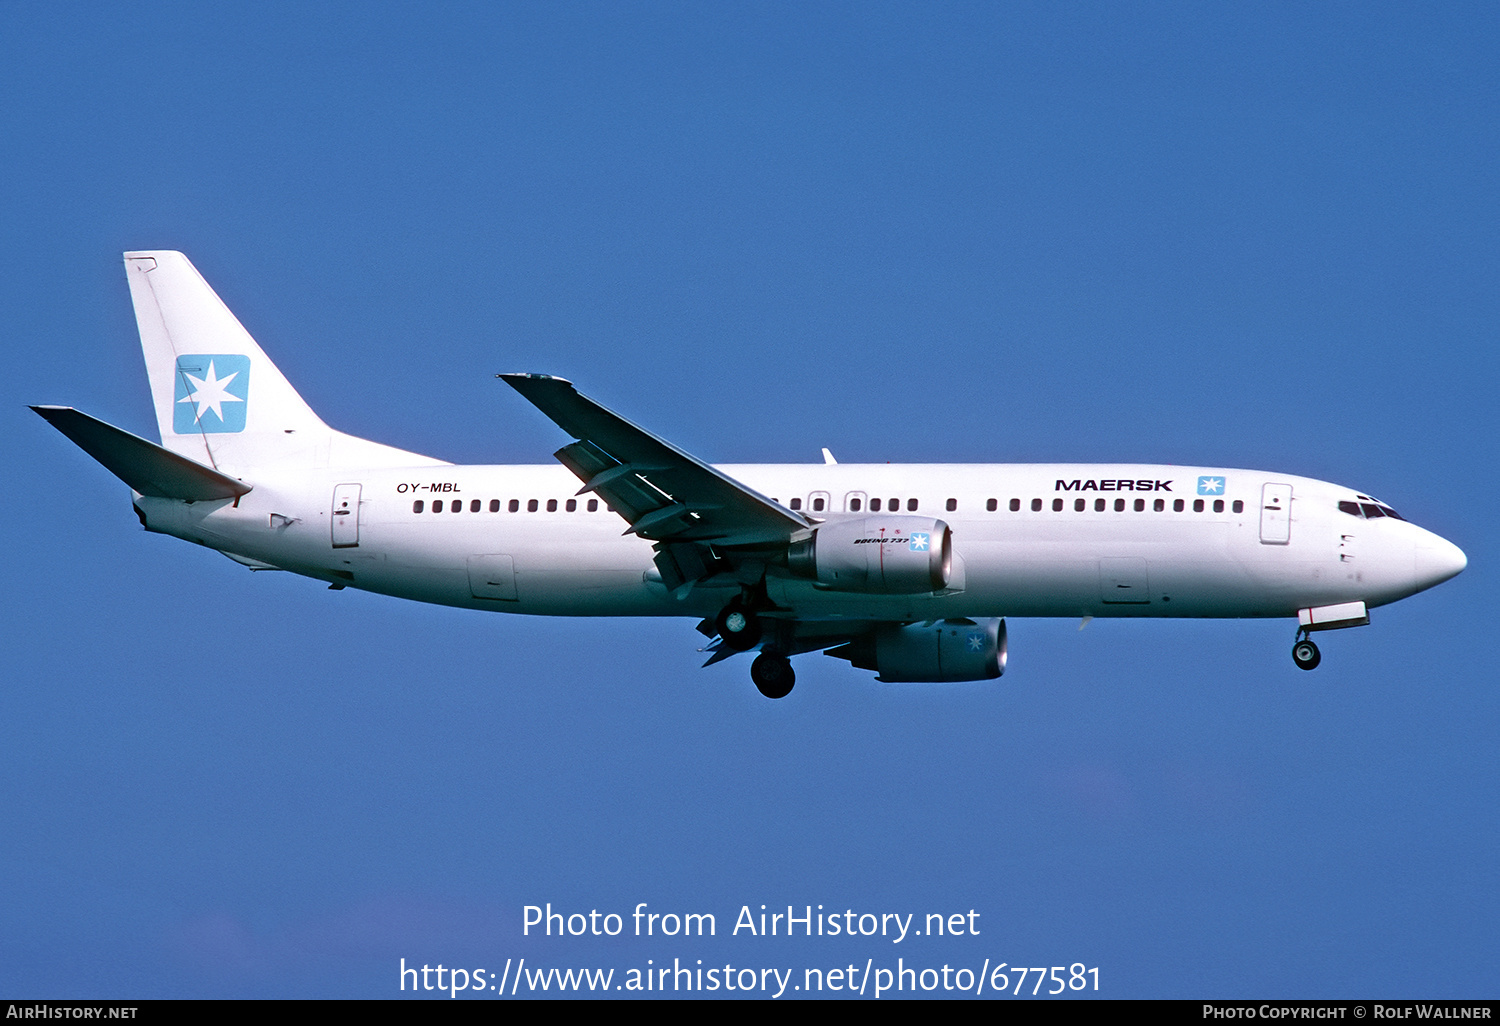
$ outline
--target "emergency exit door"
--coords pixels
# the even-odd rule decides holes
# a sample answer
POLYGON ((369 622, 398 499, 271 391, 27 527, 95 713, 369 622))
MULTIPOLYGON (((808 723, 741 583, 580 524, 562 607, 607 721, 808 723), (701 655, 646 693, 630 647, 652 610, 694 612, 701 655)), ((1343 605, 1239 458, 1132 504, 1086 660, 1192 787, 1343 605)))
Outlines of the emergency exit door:
POLYGON ((341 484, 336 486, 333 497, 331 524, 332 547, 337 548, 357 547, 359 539, 359 513, 361 484, 341 484))

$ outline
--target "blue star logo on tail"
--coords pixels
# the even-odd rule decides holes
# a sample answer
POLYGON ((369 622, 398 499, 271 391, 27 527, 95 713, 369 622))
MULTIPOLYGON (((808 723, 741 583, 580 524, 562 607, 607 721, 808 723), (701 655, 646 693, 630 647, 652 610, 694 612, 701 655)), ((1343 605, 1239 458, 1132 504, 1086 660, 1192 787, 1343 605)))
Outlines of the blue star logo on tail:
POLYGON ((248 401, 249 357, 236 354, 181 355, 176 362, 173 429, 178 434, 239 432, 245 430, 248 401))

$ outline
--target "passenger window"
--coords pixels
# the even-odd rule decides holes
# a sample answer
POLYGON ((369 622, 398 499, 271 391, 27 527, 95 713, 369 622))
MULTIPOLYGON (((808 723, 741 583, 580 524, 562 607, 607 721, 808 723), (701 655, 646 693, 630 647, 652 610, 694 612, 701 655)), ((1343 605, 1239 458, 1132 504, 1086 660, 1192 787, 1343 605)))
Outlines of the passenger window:
POLYGON ((862 505, 861 499, 856 497, 848 499, 848 506, 850 511, 855 512, 860 512, 862 505))
POLYGON ((825 507, 825 500, 821 497, 813 498, 812 507, 814 511, 823 511, 825 507))
POLYGON ((800 497, 795 497, 790 500, 790 508, 793 510, 800 510, 802 507, 802 501, 800 497))
POLYGON ((1193 511, 1202 513, 1204 510, 1204 500, 1200 499, 1195 499, 1193 505, 1193 511))
POLYGON ((471 512, 477 513, 481 511, 481 500, 475 499, 471 501, 470 508, 471 512))
POLYGON ((888 501, 887 508, 889 512, 898 512, 900 509, 900 500, 896 498, 893 498, 888 501))
POLYGON ((1106 510, 1106 500, 1101 497, 1095 500, 1095 512, 1102 512, 1106 510))
POLYGON ((1153 510, 1156 512, 1161 512, 1165 510, 1165 500, 1161 498, 1154 499, 1153 510))
POLYGON ((595 512, 598 508, 598 499, 589 499, 587 503, 587 512, 595 512))
POLYGON ((1242 500, 1235 500, 1232 505, 1232 511, 1235 513, 1242 513, 1244 509, 1244 504, 1242 500))
POLYGON ((986 508, 988 512, 995 512, 998 508, 998 501, 993 498, 987 499, 986 508))
POLYGON ((957 502, 956 498, 949 498, 946 503, 946 509, 949 513, 957 510, 957 502))
POLYGON ((1009 507, 1012 512, 1020 511, 1021 506, 1020 498, 1012 498, 1009 503, 1009 507))
POLYGON ((496 513, 501 510, 501 502, 497 499, 492 499, 489 503, 489 512, 496 513))
POLYGON ((918 510, 919 506, 919 500, 915 498, 911 498, 907 500, 907 510, 910 512, 914 512, 918 510))
POLYGON ((576 499, 567 499, 565 506, 566 512, 574 512, 577 508, 577 503, 576 499))
POLYGON ((548 512, 556 512, 558 508, 558 503, 556 499, 547 500, 546 508, 548 512))
POLYGON ((1114 510, 1117 512, 1124 512, 1126 504, 1124 498, 1117 498, 1114 503, 1114 510))
POLYGON ((539 502, 535 498, 527 501, 527 512, 537 512, 539 507, 539 502))
POLYGON ((1175 499, 1173 503, 1173 512, 1183 512, 1185 508, 1185 504, 1183 499, 1175 499))
POLYGON ((432 512, 439 513, 443 512, 444 505, 443 500, 433 500, 432 512))
POLYGON ((1224 512, 1225 505, 1222 499, 1214 500, 1213 507, 1213 511, 1216 513, 1220 513, 1224 512))
POLYGON ((1042 509, 1043 503, 1040 498, 1034 498, 1031 503, 1031 511, 1039 511, 1042 509))
POLYGON ((1064 507, 1064 502, 1062 498, 1058 497, 1053 499, 1052 508, 1054 512, 1062 511, 1064 507))
POLYGON ((514 513, 519 511, 519 500, 513 499, 508 502, 508 512, 514 513))
POLYGON ((450 511, 455 513, 462 512, 464 507, 463 500, 451 500, 449 504, 450 511))
POLYGON ((1145 500, 1142 498, 1136 498, 1134 501, 1134 511, 1141 512, 1145 510, 1145 500))
POLYGON ((870 501, 870 510, 873 512, 880 512, 882 508, 882 500, 879 498, 872 498, 870 501))
POLYGON ((1075 500, 1074 508, 1076 512, 1083 512, 1086 508, 1086 500, 1079 498, 1075 500))
POLYGON ((413 504, 413 512, 419 514, 424 511, 424 500, 416 500, 413 504))

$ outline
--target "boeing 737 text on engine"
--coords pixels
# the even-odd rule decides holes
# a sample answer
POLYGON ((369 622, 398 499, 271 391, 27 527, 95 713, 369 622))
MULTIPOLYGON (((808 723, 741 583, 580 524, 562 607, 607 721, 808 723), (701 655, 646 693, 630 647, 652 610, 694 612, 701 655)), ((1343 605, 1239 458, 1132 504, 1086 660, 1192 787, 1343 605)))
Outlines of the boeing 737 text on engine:
POLYGON ((1209 467, 1150 466, 838 464, 826 449, 822 464, 711 466, 593 402, 563 379, 540 374, 499 375, 573 439, 554 454, 560 466, 458 466, 340 433, 320 420, 181 253, 155 250, 124 255, 161 437, 160 446, 65 406, 32 408, 129 486, 144 528, 210 547, 255 570, 286 570, 325 582, 428 602, 504 612, 570 616, 692 616, 711 643, 709 663, 758 648, 750 674, 763 695, 784 697, 794 684, 791 656, 819 649, 894 682, 974 681, 999 677, 1007 664, 1005 617, 1296 617, 1295 663, 1311 670, 1321 659, 1312 632, 1368 624, 1368 610, 1439 584, 1466 567, 1463 552, 1365 493, 1292 475, 1209 467))

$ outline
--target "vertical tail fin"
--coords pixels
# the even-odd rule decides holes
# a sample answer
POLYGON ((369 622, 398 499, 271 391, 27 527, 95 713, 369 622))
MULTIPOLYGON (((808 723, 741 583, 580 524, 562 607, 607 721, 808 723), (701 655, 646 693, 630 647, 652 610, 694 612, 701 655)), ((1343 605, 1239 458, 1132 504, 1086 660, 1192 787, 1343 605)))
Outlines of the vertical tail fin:
POLYGON ((328 427, 311 409, 182 253, 171 251, 126 252, 124 258, 163 447, 221 470, 246 470, 270 464, 317 467, 333 462, 372 465, 434 464, 439 462, 345 435, 328 427))
POLYGON ((242 468, 286 458, 325 445, 330 429, 316 416, 184 255, 173 250, 125 253, 125 262, 163 447, 212 466, 228 465, 242 468))

